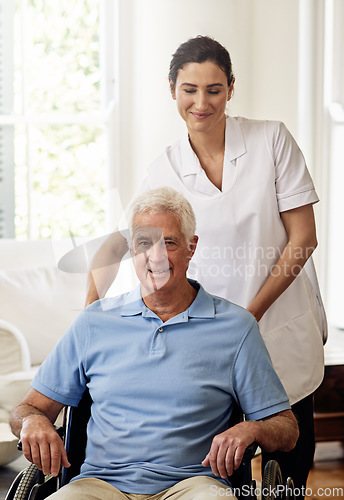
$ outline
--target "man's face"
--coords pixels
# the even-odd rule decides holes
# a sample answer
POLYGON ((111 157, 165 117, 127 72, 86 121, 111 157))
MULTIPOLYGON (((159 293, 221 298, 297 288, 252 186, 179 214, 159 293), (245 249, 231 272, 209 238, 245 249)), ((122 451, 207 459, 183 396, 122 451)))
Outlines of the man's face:
POLYGON ((191 241, 193 244, 190 249, 189 246, 181 232, 180 225, 176 217, 172 214, 158 213, 150 214, 142 213, 134 216, 133 222, 132 251, 136 273, 141 283, 143 296, 154 292, 170 290, 175 292, 179 286, 185 285, 186 281, 186 273, 189 262, 194 252, 197 240, 197 236, 191 241))

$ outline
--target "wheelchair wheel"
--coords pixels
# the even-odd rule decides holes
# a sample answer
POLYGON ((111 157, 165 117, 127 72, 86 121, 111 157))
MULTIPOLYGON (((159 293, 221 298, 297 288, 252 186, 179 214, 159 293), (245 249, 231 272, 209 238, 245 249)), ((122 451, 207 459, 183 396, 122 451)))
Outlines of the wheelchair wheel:
POLYGON ((31 491, 34 485, 37 483, 40 472, 36 465, 32 464, 28 468, 23 471, 21 479, 19 483, 16 491, 13 497, 13 500, 28 500, 31 491))
POLYGON ((6 495, 5 500, 13 500, 14 495, 17 489, 24 472, 26 471, 21 471, 16 477, 12 483, 6 495))
POLYGON ((286 500, 295 500, 294 489, 294 485, 293 480, 289 477, 288 476, 286 483, 286 494, 285 496, 286 500))
POLYGON ((269 460, 265 466, 263 474, 262 483, 262 500, 271 500, 282 499, 282 494, 283 488, 277 488, 283 486, 282 474, 278 463, 274 460, 269 460))

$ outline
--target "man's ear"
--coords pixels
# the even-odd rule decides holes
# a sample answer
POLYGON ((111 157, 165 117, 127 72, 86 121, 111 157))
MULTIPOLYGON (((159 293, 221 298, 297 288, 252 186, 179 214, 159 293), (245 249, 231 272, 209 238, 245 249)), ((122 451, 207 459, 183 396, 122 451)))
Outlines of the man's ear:
POLYGON ((196 250, 197 244, 199 239, 197 235, 194 235, 192 239, 190 241, 190 245, 189 243, 190 248, 190 252, 189 259, 191 260, 196 250))
POLYGON ((173 99, 176 100, 175 89, 175 85, 171 79, 172 78, 169 78, 169 82, 171 94, 173 99))

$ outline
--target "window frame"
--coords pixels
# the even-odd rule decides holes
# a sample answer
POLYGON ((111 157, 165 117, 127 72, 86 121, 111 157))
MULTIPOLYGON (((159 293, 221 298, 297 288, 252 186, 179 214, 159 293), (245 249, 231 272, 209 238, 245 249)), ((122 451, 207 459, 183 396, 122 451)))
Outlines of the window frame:
POLYGON ((13 19, 14 7, 14 3, 10 2, 1 2, 0 7, 0 115, 0 238, 8 237, 14 237, 15 228, 14 225, 14 175, 12 175, 14 162, 14 128, 12 123, 3 118, 13 110, 13 91, 12 84, 14 68, 13 61, 13 24, 7 20, 13 19))
MULTIPOLYGON (((74 124, 87 125, 91 124, 103 126, 107 145, 105 158, 106 166, 106 172, 105 189, 106 193, 112 192, 112 196, 107 196, 108 200, 113 197, 113 191, 119 194, 121 178, 119 172, 120 159, 119 150, 116 146, 119 142, 119 108, 118 104, 119 84, 116 62, 118 55, 118 38, 115 27, 119 22, 119 0, 99 0, 100 16, 99 30, 100 46, 100 72, 101 76, 100 95, 100 111, 74 114, 64 114, 56 112, 41 114, 30 114, 27 106, 25 68, 28 62, 25 52, 26 38, 24 18, 27 0, 20 0, 21 24, 21 42, 22 80, 21 90, 22 108, 21 113, 13 113, 13 95, 11 106, 7 106, 6 110, 0 109, 0 131, 5 128, 9 128, 13 130, 16 125, 24 125, 27 139, 26 144, 27 180, 27 210, 28 216, 27 239, 32 239, 33 235, 32 224, 32 204, 31 195, 33 188, 31 175, 33 170, 30 137, 32 127, 39 125, 67 125, 74 124)), ((4 150, 8 157, 12 150, 12 160, 6 159, 7 171, 0 170, 0 189, 8 193, 4 200, 3 207, 0 203, 0 237, 15 238, 15 232, 14 222, 15 216, 15 207, 14 184, 15 175, 14 154, 14 137, 9 137, 3 145, 4 150), (5 230, 1 231, 1 226, 5 226, 5 230)), ((11 51, 13 61, 13 23, 9 23, 8 19, 14 19, 15 0, 7 0, 1 7, 2 19, 8 21, 2 25, 7 25, 6 30, 0 30, 4 45, 11 51)), ((106 228, 113 227, 113 218, 111 209, 113 201, 105 208, 106 228)), ((7 68, 5 85, 9 88, 13 86, 14 69, 12 61, 12 73, 7 68)), ((117 204, 120 197, 116 194, 117 204)))
POLYGON ((343 214, 342 197, 339 187, 344 185, 344 173, 342 167, 343 160, 339 158, 338 150, 344 142, 344 90, 341 86, 344 82, 344 70, 341 64, 344 59, 344 6, 342 2, 337 0, 326 0, 324 7, 325 14, 324 19, 324 93, 323 108, 324 130, 323 148, 324 152, 322 159, 323 177, 326 183, 326 211, 325 215, 326 231, 325 249, 323 257, 325 261, 326 276, 325 283, 325 295, 330 325, 340 328, 344 328, 344 313, 342 305, 344 272, 344 264, 342 256, 342 250, 344 242, 342 214, 343 214))

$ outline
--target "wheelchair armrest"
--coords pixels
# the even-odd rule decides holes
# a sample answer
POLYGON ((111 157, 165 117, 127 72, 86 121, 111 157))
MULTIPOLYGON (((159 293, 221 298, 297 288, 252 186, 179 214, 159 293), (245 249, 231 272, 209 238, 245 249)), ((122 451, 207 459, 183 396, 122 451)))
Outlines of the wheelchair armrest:
POLYGON ((230 482, 236 493, 236 497, 240 500, 257 500, 256 496, 254 493, 256 485, 255 480, 252 479, 252 466, 251 462, 255 455, 258 447, 258 444, 254 442, 246 448, 243 458, 240 465, 238 469, 234 471, 232 476, 229 478, 230 482), (243 490, 245 486, 247 489, 243 490))
MULTIPOLYGON (((65 431, 64 427, 60 427, 55 430, 63 441, 65 435, 65 431)), ((17 446, 18 451, 22 451, 22 444, 21 440, 19 440, 17 446)))
POLYGON ((251 462, 255 455, 258 447, 258 443, 254 442, 246 448, 242 461, 243 464, 251 462))

